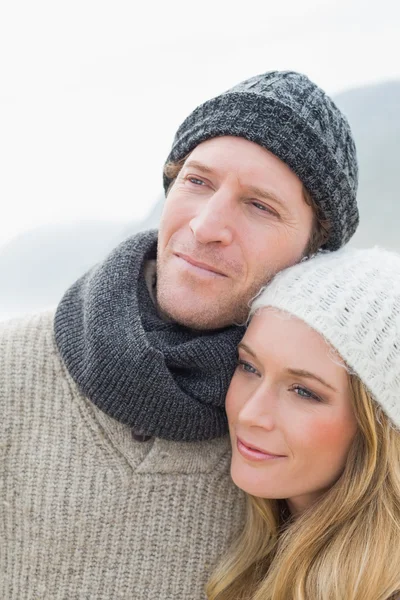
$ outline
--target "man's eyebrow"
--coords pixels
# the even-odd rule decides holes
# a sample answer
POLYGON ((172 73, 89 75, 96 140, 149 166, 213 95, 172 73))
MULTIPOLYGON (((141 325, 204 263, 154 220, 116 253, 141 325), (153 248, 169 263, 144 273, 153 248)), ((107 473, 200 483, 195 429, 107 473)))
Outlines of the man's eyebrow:
POLYGON ((332 391, 337 392, 337 389, 332 386, 333 385, 328 384, 325 380, 318 376, 312 373, 305 370, 297 369, 288 369, 288 372, 293 375, 296 375, 302 377, 314 379, 321 383, 332 390, 332 391))
POLYGON ((194 160, 188 160, 184 165, 185 168, 190 167, 195 168, 199 170, 209 174, 214 173, 214 170, 206 165, 198 161, 194 160))
POLYGON ((257 358, 257 357, 254 351, 248 346, 243 342, 241 342, 238 344, 238 348, 241 348, 249 354, 255 358, 257 358))
POLYGON ((287 209, 287 203, 273 192, 259 188, 255 186, 247 186, 247 188, 250 192, 250 193, 255 195, 256 197, 261 198, 267 200, 272 200, 281 206, 282 208, 287 209))
MULTIPOLYGON (((256 186, 245 186, 250 193, 251 194, 261 199, 274 201, 284 209, 287 209, 287 203, 273 192, 268 190, 264 190, 256 186)), ((199 170, 207 174, 214 174, 215 170, 208 166, 196 160, 189 160, 184 164, 184 168, 194 168, 199 170)))

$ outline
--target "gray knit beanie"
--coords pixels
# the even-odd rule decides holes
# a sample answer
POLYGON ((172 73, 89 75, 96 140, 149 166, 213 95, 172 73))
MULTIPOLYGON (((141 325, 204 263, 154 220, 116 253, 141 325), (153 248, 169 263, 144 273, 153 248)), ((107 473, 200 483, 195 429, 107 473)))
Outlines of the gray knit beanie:
POLYGON ((400 429, 400 255, 380 248, 357 249, 347 247, 333 253, 325 252, 279 273, 254 301, 251 308, 251 313, 268 306, 276 308, 299 318, 319 333, 337 350, 352 372, 356 373, 395 425, 400 429))
MULTIPOLYGON (((176 162, 182 159, 199 144, 210 138, 228 135, 242 137, 266 148, 288 165, 301 180, 331 226, 330 236, 324 248, 334 251, 347 242, 355 232, 359 219, 356 201, 358 170, 355 145, 347 120, 329 97, 304 75, 294 72, 282 72, 272 71, 253 77, 197 107, 186 119, 177 131, 167 162, 176 162)), ((164 188, 168 190, 171 180, 164 174, 164 188)))

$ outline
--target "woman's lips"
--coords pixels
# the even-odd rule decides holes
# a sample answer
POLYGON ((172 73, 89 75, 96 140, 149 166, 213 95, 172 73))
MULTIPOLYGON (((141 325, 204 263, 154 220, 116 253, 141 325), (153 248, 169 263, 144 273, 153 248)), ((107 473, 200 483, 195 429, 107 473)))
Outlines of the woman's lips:
POLYGON ((272 454, 265 451, 260 450, 248 445, 248 444, 237 437, 237 447, 242 456, 248 460, 260 462, 259 461, 275 460, 287 457, 283 455, 272 454))

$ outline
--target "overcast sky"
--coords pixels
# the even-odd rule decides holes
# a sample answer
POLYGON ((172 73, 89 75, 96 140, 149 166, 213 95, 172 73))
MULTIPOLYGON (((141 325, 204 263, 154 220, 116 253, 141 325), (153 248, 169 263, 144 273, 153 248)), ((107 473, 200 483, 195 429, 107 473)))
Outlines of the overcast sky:
POLYGON ((177 127, 195 106, 247 77, 272 69, 289 69, 304 72, 330 93, 373 82, 400 77, 399 45, 400 3, 386 0, 375 3, 372 11, 362 0, 287 0, 283 2, 203 0, 197 3, 179 0, 140 3, 132 1, 72 0, 62 3, 55 0, 5 0, 0 7, 0 246, 24 230, 44 224, 82 219, 129 221, 145 217, 161 193, 162 167, 177 127))

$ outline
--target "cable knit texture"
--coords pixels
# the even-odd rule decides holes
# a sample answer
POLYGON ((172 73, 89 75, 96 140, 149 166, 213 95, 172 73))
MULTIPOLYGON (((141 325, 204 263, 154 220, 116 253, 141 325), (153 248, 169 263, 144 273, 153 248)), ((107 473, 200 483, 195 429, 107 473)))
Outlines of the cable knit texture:
POLYGON ((352 371, 358 375, 396 426, 400 429, 400 255, 377 247, 366 250, 345 248, 335 253, 323 253, 313 259, 305 261, 278 274, 253 303, 252 313, 265 306, 275 307, 298 317, 324 336, 327 341, 336 349, 352 371))
POLYGON ((130 427, 110 418, 83 395, 63 364, 55 343, 53 331, 53 313, 46 314, 0 324, 0 599, 5 600, 168 600, 205 598, 204 587, 210 570, 227 548, 230 538, 235 536, 243 521, 244 502, 242 494, 231 482, 229 474, 230 456, 229 439, 222 438, 207 442, 177 442, 155 439, 142 443, 133 440, 130 427))
MULTIPOLYGON (((255 76, 238 84, 231 89, 197 107, 186 119, 178 129, 167 162, 181 160, 199 144, 210 138, 229 135, 243 137, 266 148, 288 165, 301 180, 331 225, 330 237, 325 247, 331 250, 337 249, 346 243, 354 233, 358 225, 359 217, 356 199, 358 180, 358 166, 355 145, 347 119, 326 94, 304 75, 294 72, 272 71, 255 76)), ((164 186, 167 190, 171 181, 164 175, 164 186)))
POLYGON ((237 346, 244 332, 244 327, 230 327, 214 331, 195 331, 164 320, 158 315, 145 281, 144 268, 147 262, 156 257, 157 231, 148 231, 133 236, 121 244, 101 263, 79 280, 68 290, 57 309, 55 321, 56 342, 69 372, 84 394, 101 409, 114 418, 132 427, 136 433, 178 441, 197 441, 217 437, 227 433, 227 422, 224 408, 225 396, 236 365, 237 346))

